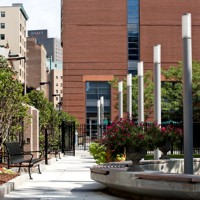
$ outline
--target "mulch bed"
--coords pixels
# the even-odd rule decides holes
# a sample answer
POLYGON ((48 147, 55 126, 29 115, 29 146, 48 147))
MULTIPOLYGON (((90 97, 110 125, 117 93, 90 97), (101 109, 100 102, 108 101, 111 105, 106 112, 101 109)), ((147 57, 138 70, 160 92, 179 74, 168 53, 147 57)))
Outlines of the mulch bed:
POLYGON ((21 174, 15 173, 17 174, 0 174, 0 185, 1 185, 9 181, 10 180, 11 180, 20 175, 21 174))
MULTIPOLYGON (((20 175, 19 173, 14 173, 16 174, 0 174, 0 185, 1 185, 9 181, 10 180, 11 180, 20 175)), ((7 168, 7 164, 0 163, 0 168, 4 167, 7 168)))

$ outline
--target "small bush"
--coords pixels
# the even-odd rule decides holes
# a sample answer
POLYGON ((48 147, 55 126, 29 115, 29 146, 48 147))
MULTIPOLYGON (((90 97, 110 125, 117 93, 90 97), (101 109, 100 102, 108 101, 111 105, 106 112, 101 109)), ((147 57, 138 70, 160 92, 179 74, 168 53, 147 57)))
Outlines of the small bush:
POLYGON ((92 155, 94 159, 97 164, 105 163, 106 161, 106 148, 105 146, 101 144, 96 142, 92 142, 89 147, 89 151, 91 155, 92 155))

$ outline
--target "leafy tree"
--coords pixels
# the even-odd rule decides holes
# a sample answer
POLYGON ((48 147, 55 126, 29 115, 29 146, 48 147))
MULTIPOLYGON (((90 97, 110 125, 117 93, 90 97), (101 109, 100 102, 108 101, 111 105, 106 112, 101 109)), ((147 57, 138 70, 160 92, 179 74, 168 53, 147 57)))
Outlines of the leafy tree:
MULTIPOLYGON (((153 86, 152 73, 149 71, 147 71, 144 75, 144 104, 145 120, 147 120, 149 116, 153 113, 153 108, 152 110, 153 104, 153 86)), ((133 119, 137 120, 138 116, 138 77, 136 76, 135 75, 132 79, 132 111, 133 111, 132 115, 133 119)), ((126 92, 127 88, 126 83, 126 79, 124 79, 123 84, 123 109, 126 113, 127 107, 127 94, 126 92)), ((110 82, 112 87, 116 89, 118 88, 118 79, 114 79, 114 80, 110 82)), ((115 106, 118 107, 118 105, 115 106)))
MULTIPOLYGON (((170 119, 178 119, 182 120, 183 106, 183 78, 182 80, 183 74, 183 63, 179 62, 178 66, 174 67, 170 67, 167 71, 163 70, 162 72, 166 79, 165 83, 163 84, 162 91, 162 97, 163 101, 162 108, 164 117, 170 119)), ((196 121, 200 121, 200 62, 198 61, 193 61, 192 65, 192 69, 193 75, 192 74, 193 101, 193 120, 196 121)))
POLYGON ((61 126, 62 120, 69 121, 74 121, 78 123, 76 118, 63 111, 59 111, 55 109, 53 103, 49 102, 47 98, 45 97, 43 92, 34 90, 32 90, 28 95, 30 100, 30 104, 32 105, 39 110, 40 116, 39 114, 40 124, 40 148, 44 150, 44 137, 45 129, 49 130, 48 131, 48 139, 49 145, 59 145, 61 141, 61 126))
POLYGON ((19 81, 15 79, 16 73, 9 67, 9 63, 4 57, 0 57, 0 146, 8 137, 15 138, 16 138, 21 131, 22 133, 22 124, 21 124, 23 119, 27 114, 26 115, 27 108, 26 104, 27 100, 26 96, 23 96, 23 87, 19 81))
POLYGON ((34 106, 35 108, 39 110, 39 116, 40 134, 40 149, 44 149, 44 139, 45 129, 48 129, 48 134, 49 132, 48 138, 50 146, 52 144, 52 140, 57 141, 58 139, 58 135, 59 131, 58 130, 59 120, 58 113, 54 108, 53 104, 49 102, 47 98, 45 97, 43 92, 34 90, 32 90, 28 95, 28 96, 30 100, 30 104, 34 106))

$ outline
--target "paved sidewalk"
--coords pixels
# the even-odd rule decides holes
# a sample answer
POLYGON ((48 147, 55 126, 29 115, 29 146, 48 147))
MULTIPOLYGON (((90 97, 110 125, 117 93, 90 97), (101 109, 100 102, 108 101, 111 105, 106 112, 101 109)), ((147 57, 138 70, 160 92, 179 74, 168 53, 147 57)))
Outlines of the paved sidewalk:
POLYGON ((114 197, 108 194, 105 189, 104 186, 90 179, 90 167, 95 164, 93 159, 86 153, 77 152, 76 157, 70 156, 66 156, 51 165, 48 165, 45 171, 40 174, 34 173, 32 174, 33 180, 30 180, 19 187, 15 190, 6 195, 2 200, 20 199, 21 200, 61 200, 65 199, 82 200, 118 200, 123 198, 114 197))

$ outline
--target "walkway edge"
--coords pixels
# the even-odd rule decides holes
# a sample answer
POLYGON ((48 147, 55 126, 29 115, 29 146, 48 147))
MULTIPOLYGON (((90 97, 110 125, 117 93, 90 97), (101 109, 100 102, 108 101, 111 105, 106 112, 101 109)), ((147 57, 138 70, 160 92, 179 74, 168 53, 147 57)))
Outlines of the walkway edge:
POLYGON ((28 174, 20 174, 22 175, 18 176, 11 180, 5 183, 0 186, 0 197, 3 197, 11 191, 15 190, 18 187, 25 182, 29 180, 29 178, 28 174))
MULTIPOLYGON (((23 173, 13 179, 1 185, 0 186, 0 198, 5 196, 5 195, 10 193, 10 192, 14 190, 18 187, 24 183, 29 181, 30 180, 29 177, 28 173, 23 173)), ((45 171, 46 170, 46 166, 44 161, 43 160, 40 166, 41 171, 45 171)), ((52 158, 48 160, 48 165, 50 165, 56 162, 56 158, 52 158)), ((38 173, 38 169, 37 168, 33 168, 30 170, 34 173, 38 173)), ((22 171, 24 170, 23 168, 22 171)))

